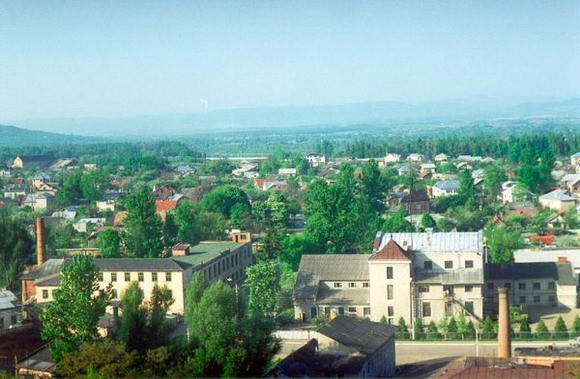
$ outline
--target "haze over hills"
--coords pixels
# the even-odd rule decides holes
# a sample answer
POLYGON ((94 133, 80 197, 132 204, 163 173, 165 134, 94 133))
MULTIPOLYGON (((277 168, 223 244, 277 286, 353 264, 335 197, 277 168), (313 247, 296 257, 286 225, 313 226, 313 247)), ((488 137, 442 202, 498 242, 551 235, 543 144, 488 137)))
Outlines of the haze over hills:
POLYGON ((46 146, 70 144, 78 144, 85 143, 102 142, 104 138, 99 138, 75 135, 67 134, 61 134, 41 131, 24 129, 19 127, 3 125, 0 125, 0 148, 11 147, 24 147, 33 145, 38 146, 46 146))
POLYGON ((244 130, 254 130, 262 128, 278 128, 320 125, 334 125, 338 126, 357 124, 384 125, 393 122, 462 121, 535 116, 554 117, 580 117, 580 98, 558 101, 532 102, 520 102, 508 99, 488 99, 457 102, 435 102, 415 103, 393 102, 370 102, 325 106, 227 109, 198 113, 127 117, 121 118, 76 118, 34 119, 11 122, 20 127, 48 132, 67 133, 86 136, 121 137, 144 137, 188 135, 204 133, 244 130))

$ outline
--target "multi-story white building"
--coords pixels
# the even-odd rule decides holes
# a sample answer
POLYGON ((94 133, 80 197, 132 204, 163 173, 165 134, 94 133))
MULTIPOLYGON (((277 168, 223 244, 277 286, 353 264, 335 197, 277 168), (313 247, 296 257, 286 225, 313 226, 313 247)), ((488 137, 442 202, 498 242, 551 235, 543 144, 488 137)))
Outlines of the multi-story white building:
POLYGON ((295 318, 306 320, 319 316, 331 317, 342 314, 369 318, 375 322, 384 317, 393 324, 402 316, 408 323, 421 316, 426 324, 447 315, 464 314, 479 320, 483 314, 484 254, 483 233, 476 232, 428 233, 378 233, 375 239, 373 254, 347 255, 303 255, 294 292, 295 318))

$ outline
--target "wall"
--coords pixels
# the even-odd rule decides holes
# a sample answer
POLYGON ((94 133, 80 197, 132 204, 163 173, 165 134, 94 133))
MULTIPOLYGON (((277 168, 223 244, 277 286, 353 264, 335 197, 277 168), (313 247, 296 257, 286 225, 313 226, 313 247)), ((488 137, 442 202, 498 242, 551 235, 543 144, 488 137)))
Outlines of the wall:
POLYGON ((409 325, 411 321, 411 262, 404 260, 369 260, 369 276, 371 285, 370 290, 371 320, 377 322, 384 316, 395 325, 401 316, 409 325), (393 267, 393 279, 387 279, 387 266, 393 267), (388 285, 393 285, 393 299, 388 299, 388 285), (388 316, 388 306, 393 307, 394 312, 392 316, 388 316))

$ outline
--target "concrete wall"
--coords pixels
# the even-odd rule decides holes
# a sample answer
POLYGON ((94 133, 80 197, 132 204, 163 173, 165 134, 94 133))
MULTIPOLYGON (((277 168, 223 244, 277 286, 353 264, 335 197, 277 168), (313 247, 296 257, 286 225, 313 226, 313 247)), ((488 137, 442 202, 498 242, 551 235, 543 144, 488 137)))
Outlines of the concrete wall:
POLYGON ((411 310, 411 262, 404 260, 369 260, 370 294, 371 320, 378 322, 384 315, 392 324, 396 324, 399 318, 403 317, 407 323, 411 322, 412 315, 411 310), (387 267, 393 267, 393 279, 387 279, 387 267), (393 299, 388 299, 388 286, 393 285, 393 299), (388 307, 393 307, 394 312, 392 316, 388 316, 388 307))

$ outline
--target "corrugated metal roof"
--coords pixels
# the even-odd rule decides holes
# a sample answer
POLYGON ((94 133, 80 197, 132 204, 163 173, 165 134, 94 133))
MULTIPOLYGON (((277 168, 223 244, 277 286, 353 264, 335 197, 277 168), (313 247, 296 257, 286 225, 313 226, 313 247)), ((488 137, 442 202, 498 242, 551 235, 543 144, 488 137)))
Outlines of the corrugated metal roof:
POLYGON ((414 274, 415 272, 414 280, 416 283, 427 284, 441 284, 445 285, 466 284, 484 284, 484 274, 482 269, 464 269, 449 271, 439 271, 419 269, 415 269, 414 274))
POLYGON ((337 289, 325 288, 320 286, 316 298, 317 304, 326 305, 324 304, 333 305, 337 304, 350 305, 370 305, 370 288, 360 289, 337 289))
POLYGON ((483 231, 473 232, 419 233, 391 233, 387 231, 383 233, 379 247, 379 251, 385 246, 392 237, 401 247, 406 248, 410 245, 413 251, 418 251, 426 253, 433 252, 483 252, 483 231))

